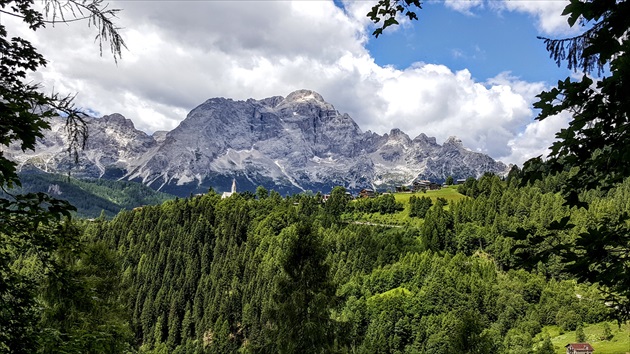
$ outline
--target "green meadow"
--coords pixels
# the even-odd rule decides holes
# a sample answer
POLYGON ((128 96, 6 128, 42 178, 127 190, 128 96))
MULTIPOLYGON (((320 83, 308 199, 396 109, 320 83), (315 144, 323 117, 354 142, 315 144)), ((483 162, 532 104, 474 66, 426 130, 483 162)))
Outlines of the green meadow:
POLYGON ((401 202, 407 207, 411 196, 421 197, 422 196, 430 197, 434 203, 440 197, 445 199, 449 202, 456 201, 467 197, 457 192, 457 186, 449 186, 443 188, 439 190, 430 190, 425 192, 407 193, 395 193, 394 195, 397 201, 401 202))
MULTIPOLYGON (((393 214, 367 213, 355 212, 344 215, 344 220, 348 222, 363 222, 383 225, 420 227, 423 223, 423 219, 413 217, 409 217, 409 201, 411 196, 422 197, 430 197, 434 205, 438 198, 444 198, 450 204, 467 197, 461 194, 457 190, 457 186, 450 186, 437 190, 431 190, 424 192, 417 192, 413 193, 407 192, 393 194, 397 202, 401 202, 405 208, 401 211, 393 214)), ((448 205, 445 207, 448 209, 448 205)))
MULTIPOLYGON (((604 322, 594 324, 584 325, 583 329, 586 337, 586 341, 593 347, 595 354, 621 354, 630 353, 630 324, 625 324, 619 327, 616 322, 607 322, 612 333, 612 338, 609 340, 604 340, 604 322)), ((535 337, 535 341, 542 342, 546 336, 550 337, 557 354, 566 354, 565 346, 570 343, 576 343, 576 331, 570 331, 563 332, 559 326, 545 326, 540 334, 535 337)))

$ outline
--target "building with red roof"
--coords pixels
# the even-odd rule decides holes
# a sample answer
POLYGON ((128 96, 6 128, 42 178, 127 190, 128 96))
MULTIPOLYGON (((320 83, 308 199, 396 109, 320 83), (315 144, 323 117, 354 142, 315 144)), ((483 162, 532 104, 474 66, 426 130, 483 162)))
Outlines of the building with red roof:
POLYGON ((591 354, 594 352, 594 348, 588 343, 571 343, 565 346, 566 350, 566 354, 591 354))

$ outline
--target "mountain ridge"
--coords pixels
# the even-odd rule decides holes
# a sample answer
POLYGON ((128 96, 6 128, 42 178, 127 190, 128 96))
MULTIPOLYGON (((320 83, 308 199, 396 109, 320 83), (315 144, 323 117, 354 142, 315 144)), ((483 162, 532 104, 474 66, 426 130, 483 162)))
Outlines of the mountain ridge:
POLYGON ((478 177, 486 171, 505 175, 509 167, 483 154, 466 149, 458 138, 450 137, 441 145, 423 133, 412 139, 400 129, 393 129, 384 135, 362 130, 350 116, 339 112, 319 94, 311 90, 297 90, 285 97, 275 96, 259 100, 236 101, 228 98, 211 98, 194 108, 178 126, 169 132, 155 132, 152 136, 136 129, 132 121, 117 113, 87 120, 90 134, 78 166, 73 166, 70 157, 63 153, 65 137, 62 118, 52 119, 50 129, 38 142, 35 152, 22 152, 12 147, 5 152, 22 166, 33 166, 47 172, 62 172, 72 168, 74 176, 137 181, 158 190, 182 196, 204 192, 211 188, 228 191, 234 177, 240 190, 254 190, 259 184, 286 194, 305 190, 326 191, 336 184, 352 190, 368 187, 384 189, 420 178, 440 182, 450 175, 456 178, 478 177))

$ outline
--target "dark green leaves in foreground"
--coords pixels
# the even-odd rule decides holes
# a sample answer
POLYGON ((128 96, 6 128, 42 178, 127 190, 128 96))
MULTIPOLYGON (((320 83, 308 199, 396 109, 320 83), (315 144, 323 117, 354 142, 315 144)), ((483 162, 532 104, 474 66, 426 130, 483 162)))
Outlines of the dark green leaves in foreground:
POLYGON ((377 4, 373 6, 371 10, 366 16, 377 25, 382 19, 383 21, 382 25, 373 32, 373 35, 378 38, 388 26, 397 25, 400 23, 396 20, 397 14, 403 14, 411 20, 417 20, 418 18, 413 7, 421 9, 421 0, 379 0, 377 4))
POLYGON ((589 227, 586 231, 581 233, 576 242, 575 248, 565 256, 570 265, 571 272, 577 276, 578 280, 599 284, 603 291, 607 302, 616 309, 619 318, 623 320, 630 318, 630 230, 628 224, 629 218, 627 212, 615 217, 605 217, 595 226, 589 227))

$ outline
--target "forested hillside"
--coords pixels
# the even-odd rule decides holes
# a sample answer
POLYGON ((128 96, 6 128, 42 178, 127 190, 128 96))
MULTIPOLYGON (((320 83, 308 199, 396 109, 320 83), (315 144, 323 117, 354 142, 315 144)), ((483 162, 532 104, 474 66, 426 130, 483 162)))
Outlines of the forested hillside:
POLYGON ((565 207, 557 189, 565 175, 556 175, 522 188, 515 179, 507 182, 488 174, 478 181, 470 181, 460 190, 469 197, 446 206, 441 201, 429 208, 421 227, 389 228, 343 222, 354 209, 340 189, 322 206, 319 197, 298 195, 288 198, 259 189, 257 197, 236 195, 222 201, 217 194, 181 199, 122 213, 111 221, 98 220, 87 224, 84 237, 106 243, 119 256, 121 296, 134 337, 133 344, 143 352, 168 353, 229 353, 233 352, 336 353, 551 353, 550 340, 540 333, 545 325, 557 325, 563 331, 572 331, 584 324, 600 322, 615 311, 605 305, 597 286, 577 282, 565 270, 566 264, 558 254, 545 262, 533 262, 529 256, 560 244, 571 245, 576 235, 603 218, 630 211, 630 180, 605 194, 592 193, 584 196, 591 204, 589 210, 565 207), (575 227, 554 232, 553 221, 568 215, 575 227), (524 228, 529 231, 528 238, 518 237, 524 228))
POLYGON ((12 193, 31 193, 44 192, 69 202, 77 208, 76 216, 87 218, 97 218, 103 211, 106 216, 111 218, 124 209, 130 210, 139 206, 151 204, 159 204, 175 197, 168 194, 156 191, 139 183, 123 181, 117 181, 101 179, 78 179, 58 174, 36 173, 20 173, 22 187, 14 189, 12 193))

